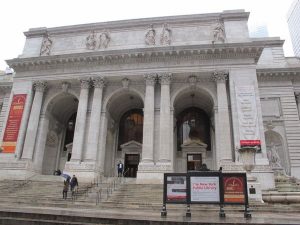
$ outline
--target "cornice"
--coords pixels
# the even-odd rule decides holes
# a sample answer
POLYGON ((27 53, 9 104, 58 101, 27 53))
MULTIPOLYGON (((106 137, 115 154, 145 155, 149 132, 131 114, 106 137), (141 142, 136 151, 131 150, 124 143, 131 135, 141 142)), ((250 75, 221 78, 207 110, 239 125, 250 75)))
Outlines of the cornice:
POLYGON ((28 58, 17 58, 6 61, 10 67, 14 68, 15 72, 34 70, 38 70, 46 66, 52 66, 69 64, 73 66, 75 64, 80 65, 81 63, 88 64, 100 64, 100 65, 135 63, 145 63, 158 62, 163 60, 166 61, 174 58, 183 60, 186 59, 191 59, 191 57, 196 57, 196 59, 205 59, 212 60, 210 59, 253 58, 257 62, 263 50, 264 46, 264 42, 247 42, 245 43, 232 43, 201 45, 164 46, 130 49, 103 51, 99 51, 80 53, 34 57, 28 58))
POLYGON ((257 69, 257 76, 259 81, 279 80, 300 80, 300 67, 284 67, 280 68, 261 68, 257 69))
POLYGON ((176 24, 200 22, 213 22, 220 19, 227 20, 248 20, 249 12, 245 12, 244 10, 234 10, 230 11, 225 11, 217 13, 199 14, 185 15, 169 16, 149 18, 134 19, 126 20, 114 21, 94 23, 75 25, 58 27, 50 28, 43 27, 30 29, 29 31, 24 32, 25 37, 41 36, 47 33, 50 35, 55 35, 60 34, 82 32, 88 32, 91 30, 99 30, 108 29, 112 30, 117 29, 126 29, 134 27, 144 26, 148 27, 150 23, 151 24, 162 24, 166 22, 169 24, 176 24))

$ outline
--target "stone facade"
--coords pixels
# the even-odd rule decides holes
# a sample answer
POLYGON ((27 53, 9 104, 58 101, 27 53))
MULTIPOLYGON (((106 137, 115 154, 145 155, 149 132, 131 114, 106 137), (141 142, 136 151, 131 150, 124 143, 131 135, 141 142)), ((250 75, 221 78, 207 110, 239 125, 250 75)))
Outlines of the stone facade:
POLYGON ((70 26, 64 27, 31 29, 25 33, 26 41, 23 53, 17 58, 6 61, 16 72, 14 79, 9 85, 3 82, 4 89, 1 93, 0 102, 2 106, 0 117, 1 138, 3 138, 12 97, 16 94, 26 94, 27 96, 14 154, 0 153, 0 176, 27 176, 34 173, 51 174, 56 168, 68 173, 76 173, 80 179, 92 179, 99 174, 107 176, 115 175, 117 162, 124 161, 126 154, 139 155, 137 180, 141 182, 161 182, 164 172, 186 172, 188 153, 203 153, 203 161, 210 169, 217 170, 221 165, 225 171, 242 171, 242 165, 236 148, 240 147, 242 141, 252 135, 260 142, 261 150, 256 156, 256 166, 254 173, 258 178, 263 189, 272 188, 274 184, 274 170, 282 170, 287 174, 300 178, 300 127, 298 98, 300 91, 300 63, 298 58, 285 58, 282 49, 283 41, 277 38, 265 38, 255 39, 249 37, 247 25, 249 13, 239 10, 211 14, 167 17, 70 26), (187 145, 184 151, 178 151, 177 118, 183 111, 191 107, 199 109, 208 117, 209 123, 210 143, 194 144, 192 148, 187 145), (143 109, 143 135, 141 144, 133 140, 118 146, 119 126, 122 116, 130 109, 143 109), (77 113, 73 144, 65 143, 69 127, 69 117, 77 113), (68 162, 67 158, 69 153, 73 153, 68 162))

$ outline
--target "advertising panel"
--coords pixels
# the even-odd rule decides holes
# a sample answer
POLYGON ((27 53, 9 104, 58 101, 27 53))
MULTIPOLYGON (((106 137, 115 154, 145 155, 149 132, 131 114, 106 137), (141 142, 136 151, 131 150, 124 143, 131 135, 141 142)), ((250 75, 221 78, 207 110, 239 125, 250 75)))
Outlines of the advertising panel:
POLYGON ((191 203, 195 202, 199 203, 203 202, 204 203, 219 203, 220 201, 220 185, 219 180, 220 182, 219 176, 191 176, 190 179, 190 199, 191 203))
POLYGON ((170 175, 165 179, 167 180, 166 185, 166 202, 169 203, 186 203, 187 194, 186 193, 186 175, 170 175))
POLYGON ((223 181, 224 201, 225 204, 246 204, 247 202, 247 192, 246 175, 244 174, 234 174, 226 173, 228 174, 223 174, 223 178, 222 176, 223 181))
POLYGON ((12 101, 9 113, 5 131, 4 134, 3 141, 2 145, 3 153, 14 153, 15 151, 18 136, 21 122, 25 104, 26 98, 26 94, 16 94, 18 95, 14 95, 12 101))

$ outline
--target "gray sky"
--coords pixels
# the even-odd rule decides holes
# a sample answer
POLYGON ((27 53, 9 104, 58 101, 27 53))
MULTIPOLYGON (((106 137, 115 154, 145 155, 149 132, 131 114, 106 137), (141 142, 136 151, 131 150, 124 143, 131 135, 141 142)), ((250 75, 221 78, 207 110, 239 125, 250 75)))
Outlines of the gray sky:
POLYGON ((4 70, 7 66, 4 60, 15 58, 22 53, 25 41, 23 32, 35 27, 52 27, 109 21, 128 19, 144 18, 162 16, 211 13, 232 9, 244 9, 250 12, 249 27, 264 23, 267 25, 270 36, 278 36, 285 40, 284 48, 286 57, 295 55, 292 50, 287 23, 286 15, 293 0, 147 0, 63 0, 4 0, 1 2, 0 23, 1 32, 0 39, 0 70, 4 70))

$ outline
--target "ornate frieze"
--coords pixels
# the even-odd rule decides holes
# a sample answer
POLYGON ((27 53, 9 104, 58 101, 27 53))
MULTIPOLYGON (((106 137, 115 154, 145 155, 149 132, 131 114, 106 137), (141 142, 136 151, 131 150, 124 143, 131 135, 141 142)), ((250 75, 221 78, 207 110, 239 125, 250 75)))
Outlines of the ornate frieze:
POLYGON ((105 78, 103 77, 94 77, 92 78, 93 86, 96 88, 103 88, 105 85, 105 78))
POLYGON ((215 71, 214 73, 213 71, 212 77, 211 77, 213 81, 215 81, 217 83, 221 82, 223 83, 227 81, 228 79, 228 71, 215 71))
POLYGON ((154 86, 156 82, 157 78, 157 74, 153 73, 149 74, 145 74, 144 76, 147 87, 149 85, 154 86))
POLYGON ((156 31, 154 29, 152 24, 151 24, 148 29, 145 35, 145 41, 146 45, 155 45, 155 43, 156 31))
POLYGON ((85 79, 87 78, 83 79, 80 79, 80 83, 81 89, 89 89, 90 87, 90 79, 85 79))
POLYGON ((40 55, 42 56, 46 56, 50 55, 53 41, 52 41, 48 35, 48 33, 44 38, 42 42, 41 48, 40 51, 40 55))
POLYGON ((47 86, 47 82, 43 81, 35 81, 33 85, 36 92, 44 92, 46 90, 47 86))
POLYGON ((161 85, 170 85, 172 77, 172 73, 161 73, 163 74, 159 74, 158 79, 159 77, 159 83, 160 81, 161 85))
POLYGON ((107 48, 109 43, 111 39, 110 34, 107 30, 105 30, 100 34, 99 39, 99 48, 107 48))
POLYGON ((163 27, 160 40, 161 45, 169 45, 171 44, 172 32, 170 28, 167 26, 169 25, 165 23, 163 26, 163 27))
POLYGON ((91 33, 86 37, 86 48, 90 50, 94 50, 96 47, 96 41, 97 43, 96 39, 96 35, 94 31, 89 32, 91 33))
POLYGON ((225 35, 225 30, 224 25, 219 19, 214 26, 212 33, 213 33, 213 42, 216 43, 214 42, 219 42, 224 43, 226 38, 225 35))

